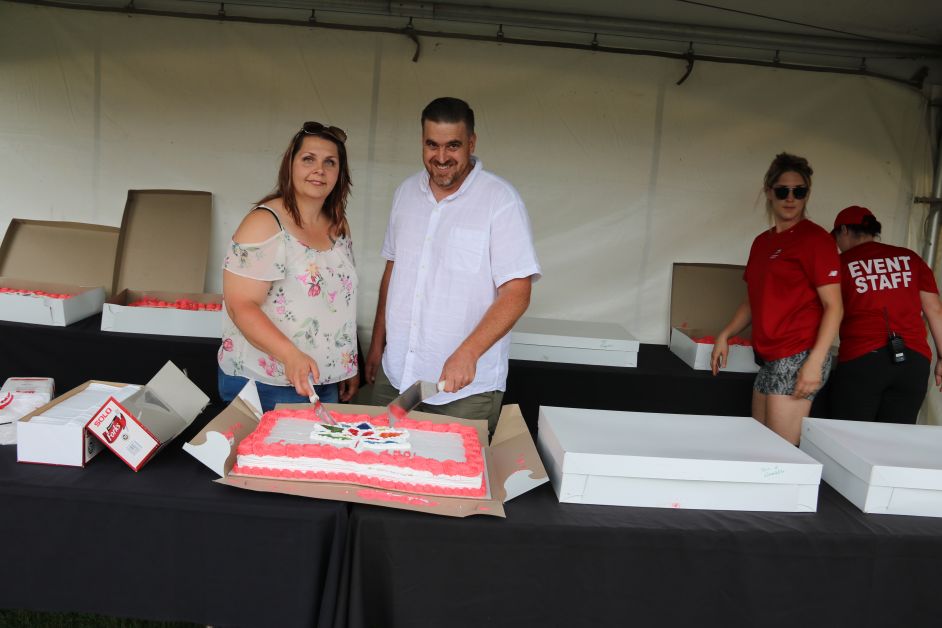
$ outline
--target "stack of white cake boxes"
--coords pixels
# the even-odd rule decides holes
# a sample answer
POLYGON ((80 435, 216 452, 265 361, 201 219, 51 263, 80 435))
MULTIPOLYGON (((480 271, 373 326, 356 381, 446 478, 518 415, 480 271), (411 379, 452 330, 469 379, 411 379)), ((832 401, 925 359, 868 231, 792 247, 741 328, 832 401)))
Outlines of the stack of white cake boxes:
POLYGON ((800 450, 751 418, 640 413, 551 407, 542 407, 539 415, 538 447, 560 502, 609 505, 728 510, 816 512, 819 483, 822 479, 866 513, 942 516, 942 426, 904 425, 804 418, 800 450))

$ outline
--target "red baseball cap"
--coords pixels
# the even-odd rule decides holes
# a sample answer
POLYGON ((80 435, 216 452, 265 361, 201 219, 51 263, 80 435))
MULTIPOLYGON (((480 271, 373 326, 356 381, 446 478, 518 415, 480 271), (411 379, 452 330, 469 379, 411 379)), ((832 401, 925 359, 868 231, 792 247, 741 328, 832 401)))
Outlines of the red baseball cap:
POLYGON ((839 212, 834 221, 834 231, 845 225, 861 225, 865 216, 874 216, 872 212, 867 208, 854 205, 846 208, 839 212))

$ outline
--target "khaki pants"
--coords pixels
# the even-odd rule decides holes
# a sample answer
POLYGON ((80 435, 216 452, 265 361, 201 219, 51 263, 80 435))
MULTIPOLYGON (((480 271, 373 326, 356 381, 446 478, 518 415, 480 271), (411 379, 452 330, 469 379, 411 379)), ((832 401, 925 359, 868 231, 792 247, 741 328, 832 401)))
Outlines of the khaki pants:
MULTIPOLYGON (((493 434, 500 413, 503 391, 491 391, 485 393, 481 393, 441 405, 421 404, 415 409, 418 411, 446 415, 459 418, 484 420, 488 421, 489 432, 493 434)), ((399 391, 391 385, 381 366, 377 370, 371 401, 373 405, 385 406, 399 395, 399 391)))

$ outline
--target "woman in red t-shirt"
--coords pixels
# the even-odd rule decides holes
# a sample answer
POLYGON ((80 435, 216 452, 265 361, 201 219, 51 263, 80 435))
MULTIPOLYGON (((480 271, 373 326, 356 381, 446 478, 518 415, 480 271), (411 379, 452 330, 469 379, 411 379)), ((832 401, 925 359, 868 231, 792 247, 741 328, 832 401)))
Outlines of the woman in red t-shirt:
MULTIPOLYGON (((839 365, 833 380, 830 397, 832 418, 914 424, 926 393, 932 354, 926 338, 924 314, 937 349, 942 338, 942 306, 932 270, 916 253, 908 249, 884 244, 875 240, 881 233, 881 225, 868 208, 852 206, 841 211, 835 219, 833 233, 841 252, 842 291, 845 313, 840 329, 839 365)), ((936 362, 935 383, 942 388, 942 363, 936 362)))
POLYGON ((807 219, 805 211, 811 188, 812 170, 806 159, 782 152, 775 157, 765 176, 764 189, 773 226, 756 237, 752 245, 744 277, 747 284, 747 295, 726 327, 717 335, 711 361, 714 376, 726 363, 729 337, 735 335, 751 323, 753 347, 763 364, 755 380, 752 401, 752 416, 793 444, 798 444, 802 418, 809 413, 812 400, 829 376, 831 363, 830 348, 837 334, 842 314, 839 261, 834 241, 824 229, 807 219))

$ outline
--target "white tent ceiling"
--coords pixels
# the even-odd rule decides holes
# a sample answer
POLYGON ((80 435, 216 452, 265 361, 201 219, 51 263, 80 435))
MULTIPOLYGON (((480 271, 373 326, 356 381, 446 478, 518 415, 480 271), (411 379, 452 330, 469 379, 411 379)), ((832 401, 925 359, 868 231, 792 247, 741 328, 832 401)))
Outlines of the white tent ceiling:
POLYGON ((942 84, 942 2, 903 0, 891 3, 795 0, 785 3, 766 0, 717 0, 713 2, 617 0, 448 0, 437 2, 389 2, 378 0, 239 0, 232 2, 200 0, 14 0, 27 3, 97 7, 109 10, 182 14, 213 19, 267 21, 312 26, 393 31, 404 29, 420 38, 432 34, 526 44, 592 48, 615 53, 688 55, 696 60, 731 60, 805 69, 827 69, 846 72, 866 72, 923 87, 923 83, 942 84))

